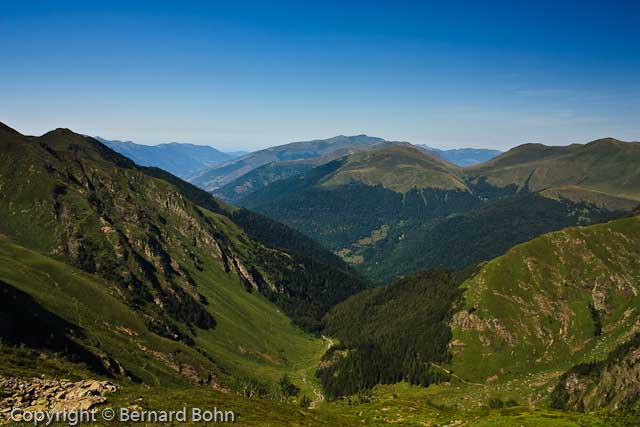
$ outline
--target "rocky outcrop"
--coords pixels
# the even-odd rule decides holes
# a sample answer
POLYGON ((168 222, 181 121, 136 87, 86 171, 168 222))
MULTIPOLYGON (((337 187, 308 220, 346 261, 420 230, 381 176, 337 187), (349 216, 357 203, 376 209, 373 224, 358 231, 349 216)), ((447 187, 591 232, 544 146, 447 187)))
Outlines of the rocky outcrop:
POLYGON ((552 405, 558 408, 581 411, 589 411, 605 408, 614 410, 623 409, 640 409, 640 334, 636 334, 630 341, 614 350, 604 362, 577 365, 561 377, 552 394, 552 405))
POLYGON ((28 411, 52 411, 50 412, 77 410, 87 410, 107 401, 105 395, 115 392, 117 388, 114 384, 108 381, 92 380, 84 380, 75 382, 64 379, 23 378, 0 376, 0 424, 9 420, 9 415, 13 409, 18 408, 28 411))
POLYGON ((484 318, 477 315, 476 313, 462 310, 454 314, 450 322, 452 327, 458 328, 463 331, 473 331, 477 332, 480 340, 486 348, 496 342, 512 345, 515 341, 513 335, 508 331, 500 320, 496 318, 484 318))

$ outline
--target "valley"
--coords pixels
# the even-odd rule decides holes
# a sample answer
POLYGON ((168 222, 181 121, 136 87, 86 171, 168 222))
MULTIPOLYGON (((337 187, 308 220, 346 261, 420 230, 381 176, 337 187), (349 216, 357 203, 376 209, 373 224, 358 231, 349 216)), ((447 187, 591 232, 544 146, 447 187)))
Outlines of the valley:
MULTIPOLYGON (((299 328, 313 329, 332 298, 361 289, 366 284, 341 267, 341 261, 328 253, 312 264, 301 254, 274 249, 251 239, 230 219, 232 212, 195 188, 189 195, 154 175, 163 176, 161 172, 144 170, 93 141, 66 130, 55 131, 33 141, 8 128, 2 128, 2 188, 13 187, 17 192, 2 192, 1 207, 2 285, 10 292, 21 292, 32 301, 33 313, 28 309, 26 323, 11 318, 2 338, 16 345, 31 344, 22 340, 30 334, 29 318, 44 310, 66 322, 56 332, 60 344, 49 343, 46 330, 33 337, 41 351, 57 353, 72 343, 78 348, 60 356, 77 358, 97 373, 149 384, 207 384, 216 388, 243 387, 253 394, 270 394, 270 386, 287 373, 298 383, 326 348, 322 341, 299 328), (323 285, 323 299, 305 294, 304 285, 312 294, 319 280, 323 285), (188 200, 203 195, 215 213, 188 200), (330 286, 341 284, 334 297, 330 286), (290 318, 298 318, 296 326, 290 318)), ((280 232, 278 246, 316 245, 284 229, 280 232)), ((312 385, 299 384, 305 394, 312 395, 312 385)), ((8 362, 4 370, 21 369, 8 362)))
POLYGON ((635 380, 619 381, 637 374, 640 217, 634 214, 636 169, 615 163, 589 167, 589 180, 576 173, 561 179, 556 176, 565 155, 592 160, 623 150, 620 159, 634 160, 636 145, 608 141, 564 150, 514 149, 481 166, 461 169, 406 143, 387 143, 350 153, 262 186, 242 200, 243 208, 227 204, 160 168, 139 166, 91 138, 60 128, 39 137, 25 136, 4 125, 0 128, 0 210, 1 376, 29 382, 29 378, 112 381, 116 390, 90 404, 165 410, 214 406, 233 410, 243 425, 348 425, 534 426, 635 425, 640 397, 635 380))

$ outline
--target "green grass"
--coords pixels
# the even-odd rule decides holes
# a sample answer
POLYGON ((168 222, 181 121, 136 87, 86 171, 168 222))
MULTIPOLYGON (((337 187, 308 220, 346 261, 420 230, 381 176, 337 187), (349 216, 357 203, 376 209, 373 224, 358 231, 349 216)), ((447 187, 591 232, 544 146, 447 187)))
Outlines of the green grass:
MULTIPOLYGON (((202 356, 190 348, 149 333, 140 318, 118 299, 101 279, 14 244, 3 238, 0 242, 0 278, 30 294, 43 306, 85 329, 91 338, 86 344, 105 350, 150 384, 162 383, 151 387, 120 382, 120 391, 110 398, 109 404, 116 407, 137 404, 146 409, 178 409, 185 405, 191 407, 216 407, 235 411, 239 425, 280 426, 430 425, 507 426, 616 426, 607 414, 576 414, 545 409, 545 388, 553 372, 538 371, 520 378, 501 380, 489 386, 476 386, 456 382, 424 388, 400 384, 376 387, 364 403, 358 397, 320 404, 313 410, 301 408, 293 402, 286 404, 264 399, 246 399, 232 393, 224 394, 208 388, 184 385, 167 367, 136 349, 135 340, 154 350, 165 352, 180 350, 184 360, 194 361, 202 356), (491 398, 516 399, 517 408, 488 409, 491 398), (125 327, 139 334, 134 338, 114 331, 115 326, 125 327), (528 408, 529 399, 538 397, 535 408, 528 408)), ((313 371, 325 346, 321 341, 301 333, 273 305, 257 294, 247 294, 239 280, 229 280, 226 273, 205 271, 197 278, 210 303, 209 309, 217 313, 219 328, 212 331, 198 331, 197 342, 212 354, 222 369, 234 375, 249 375, 267 382, 274 382, 284 373, 289 373, 305 394, 313 396, 313 371), (259 353, 281 358, 283 350, 287 358, 280 364, 264 359, 259 353), (240 352, 239 344, 258 353, 240 352), (310 383, 301 382, 303 374, 310 383)), ((79 378, 93 376, 87 370, 56 355, 46 355, 30 361, 28 350, 1 346, 2 374, 27 376, 44 374, 48 376, 79 378)), ((637 221, 630 219, 595 227, 593 252, 605 255, 599 245, 613 245, 610 233, 636 231, 637 221)), ((603 341, 588 354, 595 358, 606 352, 610 345, 603 341)), ((467 364, 488 364, 486 360, 465 359, 467 364)), ((570 230, 568 234, 591 232, 591 228, 570 230)), ((513 267, 507 274, 522 274, 523 270, 513 267)), ((607 340, 619 341, 614 332, 607 340)))
MULTIPOLYGON (((140 350, 140 346, 165 354, 176 353, 179 362, 198 367, 203 375, 208 370, 223 378, 229 375, 251 378, 265 384, 273 384, 287 372, 302 392, 311 395, 316 386, 312 370, 327 347, 321 340, 304 333, 294 326, 285 315, 258 293, 248 293, 237 277, 221 272, 202 272, 197 278, 202 292, 210 302, 208 309, 215 314, 218 323, 216 329, 197 331, 196 342, 216 363, 211 362, 194 349, 151 333, 139 315, 125 305, 101 279, 29 250, 0 238, 0 277, 9 284, 29 294, 43 307, 85 330, 88 339, 83 344, 97 351, 104 352, 117 359, 125 368, 148 384, 165 385, 184 383, 175 371, 149 354, 140 350)), ((12 363, 6 363, 1 372, 17 374, 21 368, 12 363)), ((12 359, 7 355, 4 360, 8 362, 12 359)))
POLYGON ((523 406, 495 409, 489 409, 485 403, 481 406, 472 406, 475 402, 467 401, 467 408, 456 408, 448 405, 452 400, 451 396, 463 396, 467 390, 462 388, 453 391, 441 386, 428 389, 401 384, 377 387, 368 398, 369 402, 361 403, 356 398, 321 405, 316 409, 303 409, 294 404, 287 404, 261 399, 247 399, 234 395, 191 387, 154 388, 150 390, 137 386, 125 386, 110 398, 109 405, 113 407, 125 407, 137 405, 145 409, 177 410, 183 407, 216 408, 233 411, 237 416, 237 424, 245 426, 418 426, 519 427, 584 427, 589 426, 606 427, 622 426, 624 421, 630 422, 629 416, 624 414, 611 415, 607 413, 579 414, 523 406))
POLYGON ((459 168, 443 162, 435 157, 425 153, 414 147, 407 145, 393 145, 369 151, 353 154, 349 156, 343 166, 321 184, 324 186, 333 187, 345 185, 355 181, 373 186, 378 185, 397 192, 405 193, 414 188, 420 189, 429 188, 468 191, 466 184, 459 176, 460 172, 459 168))
POLYGON ((325 345, 321 340, 303 332, 295 326, 278 308, 256 292, 247 292, 240 280, 221 272, 216 275, 200 273, 193 275, 200 285, 201 291, 209 301, 208 309, 216 316, 217 326, 214 330, 200 331, 196 339, 198 346, 204 349, 235 376, 253 377, 265 383, 274 383, 285 373, 289 374, 296 384, 309 394, 311 390, 302 380, 301 368, 316 365, 325 349, 325 345))
POLYGON ((526 144, 513 149, 484 164, 465 169, 465 175, 472 180, 485 179, 491 184, 502 187, 514 184, 521 188, 528 188, 533 191, 544 190, 551 197, 561 196, 574 200, 583 200, 617 209, 624 207, 628 208, 640 202, 640 175, 636 166, 640 160, 640 145, 636 143, 628 143, 609 138, 583 145, 575 144, 565 147, 549 147, 538 144, 526 144))
POLYGON ((627 310, 638 309, 640 299, 637 295, 637 280, 640 275, 639 249, 640 245, 640 220, 636 217, 588 227, 579 227, 548 234, 513 248, 503 256, 488 262, 476 276, 464 283, 467 308, 478 324, 470 328, 454 321, 454 340, 461 344, 456 347, 452 368, 461 378, 483 383, 492 376, 501 381, 531 375, 542 376, 565 371, 574 365, 585 361, 602 360, 617 345, 629 338, 636 316, 624 316, 627 310), (594 336, 594 323, 588 304, 594 304, 594 298, 601 298, 605 308, 601 311, 604 333, 600 336, 594 336))
MULTIPOLYGON (((5 155, 0 161, 0 235, 8 236, 0 241, 0 279, 25 292, 48 311, 85 330, 86 336, 82 344, 93 352, 115 357, 136 377, 148 384, 163 385, 186 382, 180 372, 192 372, 204 380, 211 374, 221 382, 244 376, 269 386, 286 374, 307 394, 315 388, 309 368, 318 362, 326 346, 319 338, 303 333, 282 311, 292 307, 321 309, 325 297, 352 291, 340 269, 301 260, 282 251, 270 249, 252 239, 228 217, 232 214, 223 206, 180 181, 157 171, 141 168, 93 140, 61 128, 38 138, 28 138, 0 127, 0 148, 5 155), (261 289, 248 292, 243 270, 260 276, 261 289), (300 279, 310 289, 289 288, 292 276, 300 279), (193 196, 202 204, 221 213, 214 213, 189 201, 193 196), (266 283, 279 286, 277 291, 266 290, 266 283), (276 301, 281 308, 268 301, 263 294, 276 301), (315 295, 304 293, 321 288, 315 295)), ((320 313, 304 313, 318 322, 320 313)), ((334 258, 329 252, 323 253, 324 258, 334 258)), ((304 237, 296 243, 306 244, 304 237)))
POLYGON ((9 242, 4 238, 0 238, 0 277, 9 284, 32 296, 41 306, 83 329, 87 337, 82 344, 97 352, 105 352, 122 363, 126 369, 147 383, 152 384, 181 384, 176 372, 140 350, 140 344, 152 350, 165 353, 178 352, 186 363, 197 364, 215 371, 215 366, 200 354, 184 345, 158 336, 150 332, 141 318, 113 294, 111 288, 99 278, 9 242))

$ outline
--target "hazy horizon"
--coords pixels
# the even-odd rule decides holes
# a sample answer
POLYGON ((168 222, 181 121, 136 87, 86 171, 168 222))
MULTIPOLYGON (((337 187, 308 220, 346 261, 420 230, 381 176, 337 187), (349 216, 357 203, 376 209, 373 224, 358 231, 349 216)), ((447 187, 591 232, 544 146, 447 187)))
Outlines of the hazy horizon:
MULTIPOLYGON (((127 138, 107 137, 103 135, 98 135, 80 132, 75 129, 70 129, 75 132, 93 137, 111 141, 127 142, 139 145, 152 146, 171 144, 187 144, 201 146, 208 146, 225 153, 244 152, 253 152, 287 144, 317 140, 324 140, 339 136, 354 136, 363 135, 380 138, 392 142, 407 142, 414 145, 425 145, 432 148, 444 150, 465 149, 483 149, 496 150, 504 152, 521 145, 532 143, 539 143, 550 146, 567 146, 573 144, 585 144, 595 140, 607 138, 612 138, 620 140, 624 142, 638 142, 638 140, 624 140, 612 135, 603 136, 585 141, 573 141, 565 143, 551 144, 547 144, 537 141, 526 141, 506 147, 494 147, 487 144, 483 145, 482 143, 444 146, 444 144, 408 141, 374 135, 364 132, 356 133, 348 135, 340 134, 324 137, 320 137, 287 141, 252 149, 240 147, 221 147, 213 144, 174 140, 170 141, 152 142, 140 142, 127 138)), ((33 133, 25 132, 18 128, 16 128, 9 123, 0 120, 0 122, 25 135, 40 136, 56 128, 54 128, 38 133, 33 133)))
MULTIPOLYGON (((391 142, 407 142, 416 145, 425 145, 433 148, 445 150, 460 149, 485 149, 503 151, 507 151, 520 145, 531 143, 540 143, 537 141, 527 141, 505 148, 499 148, 493 147, 479 143, 473 146, 469 144, 465 145, 443 147, 442 144, 434 143, 423 143, 411 141, 403 141, 391 138, 384 138, 378 135, 372 135, 368 133, 358 133, 351 135, 336 134, 332 136, 316 138, 312 138, 304 140, 289 141, 253 149, 246 149, 241 147, 237 148, 227 148, 223 149, 211 144, 202 143, 202 144, 185 141, 172 141, 153 143, 140 143, 129 139, 109 138, 99 135, 93 135, 97 137, 112 141, 131 142, 139 145, 154 146, 176 143, 179 144, 187 144, 205 146, 211 147, 223 152, 230 152, 243 151, 252 152, 267 149, 273 147, 299 142, 303 142, 315 140, 324 140, 339 136, 350 136, 365 135, 371 137, 378 137, 391 142)), ((544 144, 552 146, 565 146, 573 144, 585 144, 595 140, 607 138, 612 138, 627 142, 636 142, 636 140, 625 141, 610 135, 584 141, 575 141, 566 143, 554 144, 544 144)))

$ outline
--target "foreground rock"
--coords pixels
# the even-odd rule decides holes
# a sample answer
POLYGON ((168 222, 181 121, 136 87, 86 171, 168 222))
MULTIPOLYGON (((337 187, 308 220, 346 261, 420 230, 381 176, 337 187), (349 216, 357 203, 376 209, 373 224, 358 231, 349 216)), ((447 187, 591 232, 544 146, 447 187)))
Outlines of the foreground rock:
POLYGON ((116 391, 117 387, 109 381, 85 380, 75 382, 68 380, 8 377, 0 376, 0 422, 8 420, 10 412, 15 408, 31 411, 51 411, 76 410, 80 409, 87 410, 106 401, 105 395, 116 391))

